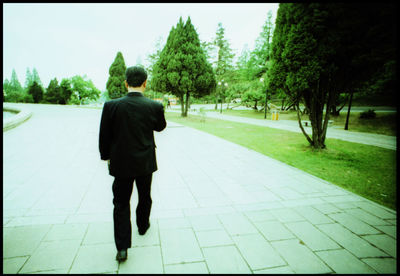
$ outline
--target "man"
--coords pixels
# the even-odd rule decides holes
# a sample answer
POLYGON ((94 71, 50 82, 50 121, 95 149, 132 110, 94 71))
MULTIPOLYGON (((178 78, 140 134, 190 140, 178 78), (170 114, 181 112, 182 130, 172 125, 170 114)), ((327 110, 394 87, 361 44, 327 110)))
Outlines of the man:
POLYGON ((154 131, 162 131, 166 126, 163 105, 147 98, 143 95, 147 82, 147 73, 141 66, 127 67, 125 84, 129 93, 124 97, 108 101, 104 105, 101 119, 99 137, 99 147, 101 159, 108 160, 109 174, 115 177, 112 188, 114 209, 113 213, 114 229, 114 237, 118 253, 116 258, 119 262, 127 259, 127 249, 131 247, 130 197, 132 193, 134 180, 137 186, 139 200, 136 210, 136 222, 140 235, 144 235, 150 226, 149 219, 152 202, 150 193, 151 191, 152 173, 157 170, 155 150, 154 131))

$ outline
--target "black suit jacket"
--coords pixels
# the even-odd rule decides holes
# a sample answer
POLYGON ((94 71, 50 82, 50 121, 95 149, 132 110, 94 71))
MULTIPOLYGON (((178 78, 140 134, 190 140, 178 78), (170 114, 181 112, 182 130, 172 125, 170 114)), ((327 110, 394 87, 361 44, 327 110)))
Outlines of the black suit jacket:
POLYGON ((144 97, 142 93, 138 92, 129 92, 126 96, 106 102, 103 108, 101 119, 99 135, 99 148, 102 161, 110 159, 110 166, 109 171, 110 175, 118 177, 133 177, 150 174, 157 170, 154 135, 153 131, 162 131, 166 126, 163 105, 160 103, 144 97))

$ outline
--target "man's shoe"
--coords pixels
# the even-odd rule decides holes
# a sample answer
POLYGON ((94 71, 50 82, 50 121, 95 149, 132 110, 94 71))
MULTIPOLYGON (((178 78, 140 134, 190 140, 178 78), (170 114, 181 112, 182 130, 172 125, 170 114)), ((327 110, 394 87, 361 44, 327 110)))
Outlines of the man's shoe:
POLYGON ((116 257, 116 260, 120 262, 123 261, 125 261, 126 260, 128 255, 127 250, 128 249, 121 249, 123 250, 119 250, 116 257))
POLYGON ((147 231, 150 226, 150 222, 146 227, 142 228, 139 228, 138 230, 140 235, 144 235, 147 231))

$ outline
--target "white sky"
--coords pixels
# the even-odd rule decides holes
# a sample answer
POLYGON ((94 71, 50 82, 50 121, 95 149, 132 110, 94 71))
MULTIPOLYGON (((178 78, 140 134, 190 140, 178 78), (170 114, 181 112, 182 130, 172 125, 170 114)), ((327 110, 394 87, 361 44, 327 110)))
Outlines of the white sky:
POLYGON ((86 74, 93 82, 98 89, 104 91, 109 76, 108 71, 118 51, 122 52, 127 67, 135 65, 139 59, 147 66, 147 56, 155 51, 156 40, 161 37, 164 46, 172 26, 176 26, 180 16, 186 21, 189 15, 201 41, 211 41, 215 36, 219 21, 225 29, 225 36, 234 52, 239 56, 245 43, 252 51, 256 39, 259 35, 266 20, 268 11, 272 11, 272 20, 274 24, 279 3, 198 3, 187 4, 183 3, 119 4, 102 3, 98 4, 79 4, 75 3, 63 4, 43 4, 3 4, 3 79, 9 79, 14 68, 22 86, 25 82, 26 70, 29 66, 31 71, 35 67, 44 86, 47 87, 51 79, 57 77, 59 82, 64 78, 86 74))

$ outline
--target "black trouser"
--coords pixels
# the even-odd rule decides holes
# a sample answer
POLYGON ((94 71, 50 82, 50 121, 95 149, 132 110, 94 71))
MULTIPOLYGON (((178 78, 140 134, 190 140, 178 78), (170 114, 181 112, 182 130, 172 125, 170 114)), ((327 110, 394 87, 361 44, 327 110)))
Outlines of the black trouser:
POLYGON ((152 202, 151 197, 151 190, 152 174, 129 178, 123 178, 115 177, 112 188, 114 197, 113 201, 114 207, 113 215, 114 225, 114 233, 115 243, 118 250, 126 249, 131 247, 131 223, 130 200, 133 188, 133 182, 136 182, 138 193, 138 204, 136 210, 136 223, 139 229, 145 228, 149 222, 149 219, 152 202))

